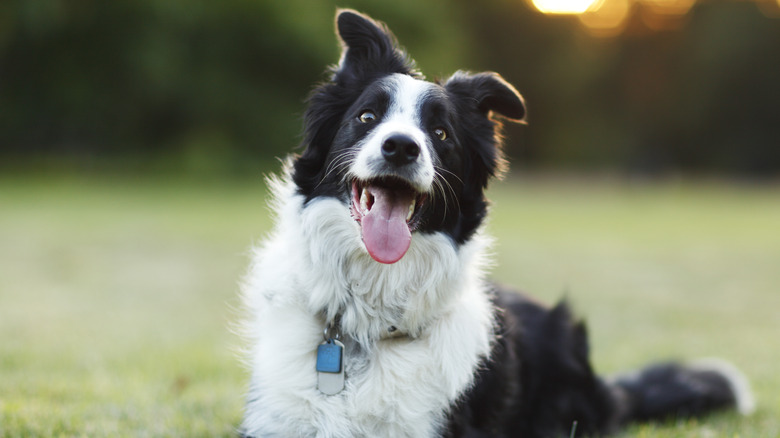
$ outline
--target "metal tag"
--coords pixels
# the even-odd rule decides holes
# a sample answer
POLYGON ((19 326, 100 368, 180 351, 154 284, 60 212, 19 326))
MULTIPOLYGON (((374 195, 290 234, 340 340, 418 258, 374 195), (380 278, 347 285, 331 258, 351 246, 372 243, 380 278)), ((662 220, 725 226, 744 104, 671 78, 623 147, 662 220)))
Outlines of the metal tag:
POLYGON ((317 356, 316 368, 318 372, 338 373, 341 371, 343 346, 335 343, 335 339, 329 339, 318 347, 317 356))
POLYGON ((345 385, 345 376, 343 362, 344 345, 336 339, 331 338, 321 344, 318 348, 316 369, 318 377, 318 390, 324 394, 329 395, 334 395, 342 391, 345 385))

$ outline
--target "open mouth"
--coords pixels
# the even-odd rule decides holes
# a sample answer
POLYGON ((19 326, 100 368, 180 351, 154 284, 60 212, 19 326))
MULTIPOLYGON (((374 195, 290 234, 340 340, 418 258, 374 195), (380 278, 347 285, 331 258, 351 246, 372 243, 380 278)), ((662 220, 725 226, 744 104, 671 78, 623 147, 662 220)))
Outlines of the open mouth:
POLYGON ((361 226, 363 241, 371 257, 378 262, 388 264, 395 263, 405 255, 409 248, 411 241, 411 234, 419 224, 421 208, 427 199, 427 195, 418 192, 405 181, 398 178, 379 178, 366 181, 354 180, 351 187, 352 195, 351 209, 353 217, 361 226))

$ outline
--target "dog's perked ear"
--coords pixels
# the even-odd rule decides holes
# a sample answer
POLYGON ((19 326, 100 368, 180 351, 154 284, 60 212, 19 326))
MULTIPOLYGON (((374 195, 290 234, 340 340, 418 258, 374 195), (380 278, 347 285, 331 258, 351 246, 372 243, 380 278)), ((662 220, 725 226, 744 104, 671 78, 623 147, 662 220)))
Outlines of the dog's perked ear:
POLYGON ((336 26, 342 45, 342 53, 340 61, 335 70, 334 81, 344 83, 367 82, 388 74, 399 73, 415 76, 422 76, 415 70, 415 64, 399 46, 394 36, 385 25, 353 10, 344 9, 337 11, 336 20, 336 26))

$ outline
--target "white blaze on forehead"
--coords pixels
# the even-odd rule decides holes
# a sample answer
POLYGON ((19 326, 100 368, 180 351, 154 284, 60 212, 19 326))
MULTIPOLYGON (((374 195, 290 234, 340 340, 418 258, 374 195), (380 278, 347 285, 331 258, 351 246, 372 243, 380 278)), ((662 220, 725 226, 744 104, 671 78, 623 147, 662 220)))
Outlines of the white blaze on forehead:
POLYGON ((434 88, 433 84, 425 81, 413 78, 411 76, 400 74, 395 74, 389 77, 390 84, 394 91, 391 97, 391 104, 388 113, 388 117, 397 117, 405 119, 412 123, 419 125, 420 121, 420 111, 425 98, 434 88))
POLYGON ((375 169, 384 162, 381 150, 382 145, 389 136, 400 134, 412 138, 420 147, 420 156, 413 170, 410 182, 420 191, 428 191, 433 181, 434 172, 430 140, 422 124, 421 111, 424 101, 434 88, 434 84, 413 78, 409 75, 399 74, 393 74, 384 79, 384 85, 389 92, 390 103, 386 113, 381 115, 378 124, 372 131, 360 144, 360 150, 351 171, 354 177, 366 180, 379 176, 375 169))

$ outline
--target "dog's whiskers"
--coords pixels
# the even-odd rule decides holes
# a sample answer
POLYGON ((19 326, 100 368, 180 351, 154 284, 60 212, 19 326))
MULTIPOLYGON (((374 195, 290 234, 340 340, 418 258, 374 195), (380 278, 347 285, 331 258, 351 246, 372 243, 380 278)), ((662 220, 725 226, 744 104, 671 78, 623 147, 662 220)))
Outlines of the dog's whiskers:
POLYGON ((355 160, 355 156, 354 152, 347 150, 337 155, 331 162, 326 169, 325 173, 318 183, 315 188, 319 187, 333 172, 340 172, 344 169, 349 167, 353 164, 355 160))
POLYGON ((459 181, 462 185, 463 183, 463 182, 461 178, 456 174, 453 172, 448 170, 448 169, 438 166, 434 165, 434 167, 438 174, 438 171, 443 171, 449 174, 459 181))
POLYGON ((435 178, 433 182, 433 187, 434 189, 432 198, 436 199, 437 189, 440 194, 444 202, 444 217, 446 217, 448 210, 448 204, 447 197, 442 184, 440 181, 440 178, 435 178))
POLYGON ((452 198, 455 202, 458 210, 461 209, 457 195, 454 189, 448 180, 443 175, 440 171, 446 172, 454 176, 459 181, 462 183, 462 180, 453 173, 439 166, 434 165, 435 172, 434 187, 438 189, 444 201, 445 209, 445 217, 448 210, 448 191, 452 198))

